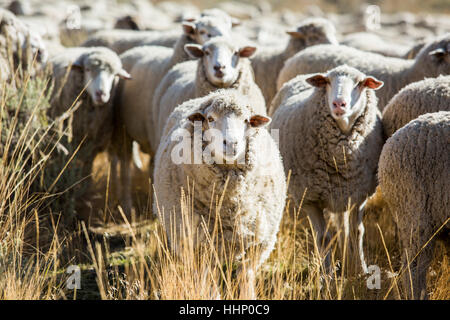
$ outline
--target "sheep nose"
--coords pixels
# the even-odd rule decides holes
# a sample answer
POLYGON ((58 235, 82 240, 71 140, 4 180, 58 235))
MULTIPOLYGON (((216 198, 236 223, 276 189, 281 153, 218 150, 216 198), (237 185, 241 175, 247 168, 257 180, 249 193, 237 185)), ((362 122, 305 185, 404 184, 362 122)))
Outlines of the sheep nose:
POLYGON ((333 101, 333 106, 336 108, 341 108, 341 109, 346 107, 346 102, 344 100, 340 99, 337 99, 333 101))
POLYGON ((105 92, 101 90, 96 90, 95 94, 96 98, 100 99, 105 96, 105 92))
POLYGON ((226 68, 225 67, 224 65, 223 65, 217 64, 214 66, 214 70, 217 71, 221 71, 226 68))

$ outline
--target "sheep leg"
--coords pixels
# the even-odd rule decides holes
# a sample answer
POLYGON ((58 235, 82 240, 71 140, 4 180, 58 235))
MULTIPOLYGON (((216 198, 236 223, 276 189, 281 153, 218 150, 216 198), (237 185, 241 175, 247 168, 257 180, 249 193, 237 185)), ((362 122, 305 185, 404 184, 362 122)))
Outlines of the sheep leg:
POLYGON ((326 230, 326 224, 323 213, 320 209, 313 205, 304 205, 303 209, 304 209, 312 225, 315 236, 315 240, 320 256, 324 258, 325 270, 329 271, 331 266, 331 258, 329 252, 324 252, 329 242, 329 236, 326 230))
POLYGON ((363 241, 364 237, 365 229, 363 222, 364 212, 364 208, 367 201, 366 199, 360 207, 359 206, 357 222, 358 234, 358 250, 362 268, 364 273, 367 274, 368 272, 367 264, 366 263, 364 254, 363 241))
MULTIPOLYGON (((149 186, 150 190, 149 195, 149 199, 150 207, 153 208, 154 195, 153 191, 154 177, 155 159, 154 154, 151 154, 150 157, 148 168, 149 171, 148 172, 150 180, 149 186)), ((153 218, 157 218, 157 213, 152 211, 152 214, 153 218)))
POLYGON ((108 155, 110 163, 110 188, 113 188, 113 194, 115 197, 115 199, 119 199, 120 191, 119 193, 120 184, 118 180, 118 171, 117 173, 118 158, 116 154, 108 151, 108 155))
MULTIPOLYGON (((211 296, 207 297, 212 300, 221 300, 221 296, 219 288, 216 283, 215 284, 212 280, 212 283, 209 294, 211 296)), ((203 272, 200 288, 201 286, 202 288, 208 286, 207 282, 208 280, 208 275, 209 271, 207 267, 203 272)))
POLYGON ((408 299, 428 299, 428 295, 426 291, 426 279, 428 268, 432 260, 434 250, 435 240, 430 241, 422 250, 422 247, 429 239, 432 236, 427 234, 419 236, 412 235, 411 239, 412 243, 409 242, 409 238, 403 240, 402 243, 405 251, 403 255, 404 268, 405 268, 403 275, 403 283, 408 299), (410 264, 408 269, 408 260, 410 264))
POLYGON ((242 283, 240 287, 240 297, 238 298, 245 300, 255 300, 257 299, 255 287, 255 269, 248 265, 247 264, 246 268, 240 267, 238 271, 238 279, 241 279, 242 283))
POLYGON ((131 190, 132 176, 131 164, 132 146, 132 142, 130 138, 126 138, 123 144, 124 147, 122 151, 121 156, 120 162, 121 162, 120 168, 121 188, 122 186, 121 204, 123 209, 125 213, 130 213, 132 206, 132 194, 131 190))

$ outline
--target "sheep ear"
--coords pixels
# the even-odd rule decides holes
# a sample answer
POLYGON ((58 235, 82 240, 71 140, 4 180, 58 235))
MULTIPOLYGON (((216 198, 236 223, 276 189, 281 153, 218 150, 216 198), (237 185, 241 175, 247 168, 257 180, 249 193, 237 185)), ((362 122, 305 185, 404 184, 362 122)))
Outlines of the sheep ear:
POLYGON ((379 81, 379 80, 373 77, 367 77, 362 81, 362 85, 365 87, 376 90, 381 89, 379 88, 383 87, 384 83, 383 81, 379 81))
POLYGON ((430 52, 429 51, 429 55, 438 57, 442 57, 447 53, 445 49, 441 48, 439 48, 434 50, 430 52))
POLYGON ((231 18, 232 27, 240 26, 241 25, 241 21, 239 19, 235 18, 231 18))
POLYGON ((132 15, 129 15, 117 20, 116 25, 125 24, 132 30, 140 30, 140 29, 137 17, 131 16, 132 15))
POLYGON ((182 25, 183 30, 186 35, 194 35, 195 33, 195 24, 190 22, 189 22, 185 21, 187 22, 183 22, 182 25))
POLYGON ((199 121, 203 122, 205 119, 204 115, 198 112, 194 113, 188 116, 188 120, 192 122, 193 123, 197 121, 199 121))
POLYGON ((303 36, 303 34, 297 31, 286 31, 287 34, 294 38, 302 38, 303 36))
POLYGON ((253 127, 260 127, 268 125, 271 121, 271 118, 269 117, 259 115, 255 115, 250 118, 249 122, 252 128, 253 127))
POLYGON ((257 48, 255 47, 249 46, 248 46, 241 48, 239 51, 239 56, 242 57, 248 58, 250 57, 256 52, 257 48))
POLYGON ((203 51, 202 46, 201 46, 197 44, 186 44, 184 47, 185 52, 191 57, 194 58, 200 58, 204 56, 204 52, 203 51))
POLYGON ((116 74, 122 79, 127 80, 131 80, 132 78, 131 76, 126 70, 122 69, 116 74))
POLYGON ((321 87, 326 86, 329 82, 328 78, 326 76, 319 74, 320 75, 315 75, 311 77, 306 79, 306 82, 315 87, 321 87))

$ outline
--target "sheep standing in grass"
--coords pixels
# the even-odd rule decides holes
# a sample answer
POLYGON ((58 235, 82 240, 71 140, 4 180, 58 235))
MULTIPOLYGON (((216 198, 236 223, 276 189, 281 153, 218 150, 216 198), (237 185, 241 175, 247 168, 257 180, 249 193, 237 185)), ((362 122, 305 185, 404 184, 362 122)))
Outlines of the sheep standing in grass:
POLYGON ((75 148, 82 142, 82 146, 76 157, 83 162, 83 168, 85 176, 90 175, 95 155, 107 148, 113 132, 113 113, 112 100, 115 93, 118 78, 129 79, 129 74, 123 69, 119 57, 112 51, 106 48, 70 48, 55 56, 50 61, 53 71, 54 88, 52 92, 51 105, 49 116, 53 118, 66 118, 66 115, 70 115, 72 131, 72 143, 75 148), (75 102, 79 96, 78 103, 75 102))
POLYGON ((423 114, 441 111, 450 111, 450 76, 441 76, 437 78, 431 78, 421 81, 413 83, 405 87, 391 99, 389 103, 383 111, 383 124, 385 136, 390 137, 396 131, 412 120, 423 114))
POLYGON ((257 85, 261 88, 267 105, 269 105, 276 93, 276 83, 278 75, 286 60, 305 48, 313 45, 326 43, 337 44, 336 35, 336 31, 332 23, 325 19, 321 18, 312 18, 304 20, 295 30, 287 32, 291 37, 286 47, 261 50, 251 59, 257 85))
POLYGON ((158 146, 166 120, 177 106, 187 100, 203 96, 220 88, 233 88, 248 96, 253 103, 255 114, 267 114, 263 96, 260 89, 255 83, 252 69, 248 58, 254 54, 256 48, 251 46, 237 47, 229 39, 222 37, 217 37, 207 42, 203 46, 192 44, 185 47, 186 51, 199 61, 188 61, 174 66, 166 75, 161 82, 160 86, 165 88, 167 80, 171 84, 164 93, 160 95, 157 90, 153 102, 153 121, 155 146, 158 146), (161 95, 160 101, 155 100, 161 95))
POLYGON ((215 227, 219 226, 216 249, 222 259, 229 259, 232 252, 236 253, 235 259, 248 260, 248 253, 255 249, 258 254, 255 265, 244 268, 239 268, 237 272, 244 272, 250 284, 248 293, 241 292, 245 298, 255 298, 254 287, 254 274, 257 269, 268 257, 274 246, 285 203, 286 189, 285 173, 277 146, 265 127, 271 120, 265 116, 253 114, 254 103, 235 89, 221 89, 203 97, 187 101, 175 109, 171 116, 175 121, 169 121, 156 155, 154 180, 155 192, 154 212, 159 214, 171 246, 176 253, 180 253, 189 240, 182 237, 186 227, 193 231, 192 238, 194 246, 209 245, 208 239, 214 238, 215 227), (192 200, 192 219, 183 211, 180 196, 180 190, 188 190, 188 180, 194 182, 195 188, 192 200), (210 208, 217 194, 224 197, 219 208, 210 208), (190 139, 196 132, 200 138, 199 149, 192 144, 190 139), (180 160, 178 150, 182 142, 185 148, 180 160), (176 138, 180 134, 188 139, 179 142, 176 138), (184 225, 188 221, 192 221, 192 225, 184 225), (215 141, 210 145, 206 141, 215 141), (201 157, 196 162, 196 156, 201 157))
POLYGON ((388 139, 381 153, 378 176, 381 193, 396 221, 399 237, 404 250, 403 257, 403 279, 408 298, 427 298, 426 289, 426 277, 427 271, 433 257, 433 251, 437 236, 435 234, 441 227, 444 234, 450 230, 449 221, 450 213, 450 113, 442 111, 435 113, 429 113, 419 117, 397 131, 388 139))
POLYGON ((344 64, 351 66, 367 74, 373 75, 385 83, 384 87, 378 92, 380 110, 382 110, 393 96, 405 86, 409 83, 419 81, 427 77, 436 77, 440 75, 446 75, 450 74, 450 34, 446 34, 430 42, 422 49, 414 60, 409 60, 386 57, 376 54, 362 51, 352 48, 344 46, 326 45, 319 45, 308 48, 300 52, 288 60, 280 73, 277 84, 278 88, 281 88, 282 84, 300 74, 305 74, 319 72, 325 72, 330 69, 338 66, 344 64))
MULTIPOLYGON (((299 76, 284 86, 294 83, 292 94, 285 94, 285 99, 280 100, 281 105, 274 112, 271 128, 279 130, 279 144, 286 172, 292 169, 289 188, 296 205, 298 205, 303 196, 303 209, 310 219, 316 233, 317 246, 322 249, 322 244, 326 245, 329 239, 325 231, 324 209, 336 213, 344 213, 344 231, 347 236, 349 232, 348 219, 349 205, 359 208, 374 191, 376 186, 376 174, 378 159, 383 143, 383 137, 380 113, 377 107, 377 101, 374 91, 382 86, 382 82, 355 69, 344 65, 331 70, 324 74, 299 76)), ((359 249, 363 270, 367 272, 362 246, 364 229, 361 208, 358 214, 359 249)), ((330 259, 326 259, 326 265, 329 266, 330 259)), ((277 96, 273 101, 278 101, 277 96)))
MULTIPOLYGON (((227 36, 231 30, 231 23, 229 28, 220 32, 219 28, 217 33, 199 33, 198 37, 192 35, 197 34, 197 27, 185 27, 182 35, 173 49, 157 46, 144 46, 134 48, 125 52, 120 56, 124 67, 129 70, 133 80, 122 83, 119 86, 116 108, 118 121, 114 135, 117 142, 109 152, 113 158, 117 158, 121 165, 122 193, 122 202, 125 210, 131 209, 131 180, 130 170, 132 150, 132 141, 136 141, 139 145, 141 150, 153 156, 157 146, 153 138, 154 123, 152 118, 154 94, 156 89, 161 87, 160 81, 172 66, 189 59, 188 54, 184 51, 184 46, 195 41, 202 43, 211 37, 220 36, 227 36)), ((223 26, 223 22, 219 19, 216 25, 223 26)), ((167 88, 171 83, 166 82, 167 88)))

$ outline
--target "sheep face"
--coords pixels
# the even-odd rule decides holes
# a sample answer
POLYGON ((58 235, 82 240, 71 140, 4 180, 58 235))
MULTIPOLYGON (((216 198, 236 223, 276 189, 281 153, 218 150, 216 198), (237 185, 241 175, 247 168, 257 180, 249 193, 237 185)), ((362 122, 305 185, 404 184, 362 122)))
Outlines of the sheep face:
POLYGON ((126 79, 131 79, 130 75, 122 68, 119 58, 108 61, 105 61, 104 57, 100 54, 93 53, 82 57, 71 66, 74 68, 83 71, 84 84, 87 92, 91 98, 93 103, 98 106, 105 104, 109 101, 112 89, 115 82, 116 76, 126 79))
POLYGON ((450 34, 447 35, 430 44, 422 49, 419 53, 416 60, 416 65, 420 66, 421 70, 425 73, 425 76, 429 76, 450 75, 450 34))
POLYGON ((247 47, 237 48, 228 41, 218 38, 219 39, 214 39, 206 43, 202 46, 198 45, 186 45, 185 49, 191 57, 202 59, 203 67, 208 81, 217 87, 221 87, 225 88, 229 87, 236 82, 239 76, 239 66, 240 58, 247 58, 253 55, 257 48, 248 46, 247 47))
POLYGON ((184 32, 190 39, 199 44, 203 44, 212 38, 222 36, 230 36, 232 26, 230 22, 226 22, 221 19, 210 17, 202 17, 197 20, 193 21, 186 21, 182 24, 184 32))
POLYGON ((355 69, 345 65, 331 70, 326 74, 320 74, 312 76, 305 81, 316 87, 324 87, 326 90, 326 99, 331 115, 335 120, 342 131, 346 133, 350 131, 357 117, 361 114, 365 107, 366 103, 366 89, 372 89, 377 90, 383 86, 383 82, 371 76, 367 76, 355 69))
POLYGON ((259 115, 251 115, 250 111, 247 107, 229 106, 224 106, 222 101, 214 102, 202 112, 197 112, 187 117, 191 122, 200 121, 203 123, 204 133, 204 139, 213 143, 209 146, 214 149, 211 154, 215 163, 226 163, 231 164, 241 159, 245 159, 244 155, 246 151, 248 130, 254 128, 265 126, 270 123, 271 119, 267 117, 259 115))

